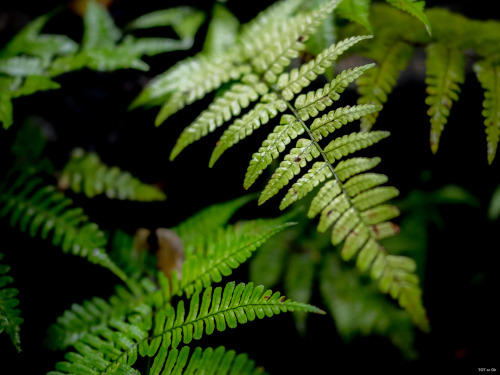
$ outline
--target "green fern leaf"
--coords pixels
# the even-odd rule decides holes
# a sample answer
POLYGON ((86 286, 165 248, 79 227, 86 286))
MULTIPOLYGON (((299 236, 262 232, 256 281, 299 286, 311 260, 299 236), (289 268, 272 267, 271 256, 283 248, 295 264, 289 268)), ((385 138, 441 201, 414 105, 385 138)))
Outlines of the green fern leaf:
POLYGON ((339 15, 351 21, 356 22, 364 27, 371 33, 373 33, 373 29, 371 25, 369 20, 370 10, 370 0, 343 0, 339 5, 336 11, 339 15))
POLYGON ((324 115, 320 118, 315 119, 310 128, 314 137, 318 141, 327 136, 348 123, 359 119, 362 117, 380 110, 381 106, 367 104, 365 105, 360 105, 351 107, 349 106, 339 108, 324 115))
POLYGON ((110 327, 97 329, 94 333, 84 335, 79 343, 75 344, 76 353, 68 353, 66 357, 67 361, 57 363, 55 368, 59 371, 51 374, 71 374, 77 367, 81 373, 87 373, 125 370, 132 375, 134 370, 130 368, 135 362, 138 356, 164 356, 168 348, 176 349, 181 342, 188 344, 194 339, 198 340, 205 334, 211 335, 215 330, 224 331, 228 328, 234 328, 239 324, 244 324, 257 318, 271 317, 282 312, 293 311, 303 311, 324 314, 322 310, 310 305, 295 302, 282 297, 279 292, 265 291, 262 286, 254 287, 252 283, 246 284, 241 283, 236 286, 234 282, 230 282, 223 288, 207 288, 201 293, 196 293, 191 297, 188 315, 184 306, 184 301, 179 302, 176 309, 169 305, 156 311, 153 327, 150 320, 146 325, 152 328, 145 329, 141 328, 145 323, 137 319, 136 324, 130 324, 116 319, 110 320, 110 327))
POLYGON ((233 84, 229 90, 225 92, 222 97, 218 97, 206 110, 202 112, 194 122, 183 130, 171 153, 170 159, 172 160, 186 147, 209 133, 214 131, 225 122, 230 120, 234 116, 238 116, 243 108, 247 108, 251 102, 258 100, 260 96, 267 94, 269 89, 266 85, 260 82, 257 76, 253 75, 246 75, 242 80, 245 84, 233 84))
POLYGON ((299 15, 280 25, 281 27, 275 29, 270 32, 266 33, 263 43, 257 39, 254 43, 254 49, 261 52, 251 61, 252 65, 256 72, 260 74, 266 82, 272 84, 276 82, 278 77, 289 64, 291 59, 298 57, 298 53, 305 48, 303 43, 310 35, 314 33, 321 24, 337 5, 341 1, 337 0, 332 0, 325 3, 309 14, 303 16, 299 15), (269 40, 274 41, 269 44, 269 40))
POLYGON ((327 163, 323 162, 316 162, 308 172, 304 175, 295 183, 292 186, 286 195, 283 199, 280 205, 280 209, 283 210, 291 204, 298 200, 302 199, 306 195, 322 182, 329 178, 333 176, 333 175, 327 163))
POLYGON ((390 4, 397 8, 406 12, 415 17, 422 22, 425 26, 429 34, 432 34, 431 25, 427 16, 424 11, 425 1, 409 0, 385 0, 390 4))
MULTIPOLYGON (((313 285, 315 277, 315 269, 316 263, 312 253, 307 251, 303 253, 292 253, 289 258, 287 265, 287 271, 284 280, 284 291, 289 297, 295 300, 299 300, 304 303, 308 303, 311 301, 313 290, 313 285)), ((306 314, 302 312, 294 312, 293 314, 296 327, 299 333, 305 334, 306 330, 306 314)))
POLYGON ((387 176, 379 174, 373 173, 367 173, 353 177, 344 184, 344 188, 349 195, 349 196, 353 197, 364 191, 386 183, 388 180, 387 176))
POLYGON ((495 157, 500 136, 500 66, 496 65, 489 61, 485 60, 474 64, 474 69, 478 79, 485 92, 485 99, 483 103, 484 109, 482 113, 485 118, 486 131, 487 137, 487 152, 489 165, 490 163, 491 165, 495 157))
POLYGON ((267 124, 269 120, 277 116, 279 112, 284 112, 287 108, 286 103, 282 100, 274 93, 271 93, 264 96, 258 104, 249 112, 242 117, 238 119, 231 125, 230 125, 222 135, 212 153, 208 167, 212 167, 221 155, 229 148, 236 144, 262 125, 267 124))
POLYGON ((183 39, 193 39, 197 31, 203 22, 205 18, 204 12, 188 6, 179 6, 146 14, 139 17, 127 24, 127 29, 144 29, 158 27, 171 26, 178 35, 183 39))
POLYGON ((34 57, 18 56, 5 59, 0 59, 0 73, 16 77, 21 77, 33 75, 44 75, 44 65, 41 59, 34 57))
MULTIPOLYGON (((115 294, 107 301, 101 298, 95 297, 90 300, 84 301, 81 305, 77 304, 73 304, 70 309, 65 311, 61 316, 57 318, 56 323, 51 325, 48 330, 46 345, 52 349, 65 349, 73 345, 84 337, 88 332, 94 332, 103 327, 107 327, 109 323, 112 319, 123 320, 133 314, 146 309, 147 313, 151 313, 151 306, 163 306, 164 300, 160 298, 162 293, 149 278, 145 278, 139 283, 131 279, 128 284, 129 288, 126 288, 121 285, 115 287, 115 294)), ((142 315, 146 315, 143 311, 142 315)))
POLYGON ((426 99, 426 104, 431 105, 427 113, 431 118, 431 130, 430 141, 432 153, 436 153, 438 149, 440 136, 447 122, 448 118, 453 102, 458 100, 460 89, 459 85, 465 82, 465 57, 460 50, 452 46, 446 46, 442 44, 435 43, 430 45, 426 48, 427 56, 426 64, 427 68, 427 76, 426 80, 428 97, 426 99))
POLYGON ((352 46, 360 41, 370 38, 372 36, 359 36, 345 39, 323 51, 313 60, 306 64, 302 65, 300 69, 294 69, 289 73, 283 73, 278 78, 277 87, 281 92, 282 96, 288 101, 292 100, 295 95, 300 93, 305 88, 321 74, 325 73, 326 69, 330 67, 337 58, 340 55, 352 46))
MULTIPOLYGON (((216 59, 207 60, 205 57, 199 57, 194 65, 199 65, 199 71, 189 77, 185 77, 176 85, 180 90, 174 93, 162 107, 155 121, 156 126, 161 125, 166 119, 186 106, 203 97, 208 93, 218 88, 223 84, 232 79, 237 80, 241 75, 249 73, 249 67, 246 65, 238 66, 234 66, 232 60, 225 55, 216 59)), ((144 99, 140 96, 138 99, 139 103, 144 99)), ((137 102, 133 102, 133 106, 137 106, 137 102)), ((170 88, 167 93, 171 92, 170 88)))
POLYGON ((12 102, 9 96, 0 94, 0 121, 3 125, 3 129, 8 129, 13 123, 13 109, 12 102))
POLYGON ((203 52, 209 55, 216 55, 224 52, 226 49, 231 47, 236 42, 236 38, 240 24, 238 20, 225 6, 215 3, 212 12, 212 19, 209 25, 205 40, 203 47, 203 52))
POLYGON ((375 64, 369 64, 360 67, 356 67, 342 72, 330 83, 325 85, 324 88, 301 95, 295 100, 295 106, 301 119, 306 122, 311 117, 316 117, 320 111, 322 111, 327 107, 332 105, 334 101, 338 100, 341 92, 342 94, 349 84, 360 77, 365 71, 373 67, 375 64))
POLYGON ((259 206, 279 192, 280 189, 287 185, 292 178, 300 172, 301 168, 305 167, 307 163, 320 155, 320 152, 313 141, 308 139, 299 139, 297 142, 296 147, 291 150, 289 154, 284 157, 284 159, 274 173, 266 186, 262 192, 258 202, 259 206))
POLYGON ((58 185, 61 190, 69 188, 77 193, 83 192, 86 196, 91 197, 101 194, 105 194, 109 198, 126 199, 138 201, 147 201, 166 200, 165 194, 156 188, 152 186, 145 184, 135 178, 129 173, 123 171, 117 167, 110 168, 102 162, 97 154, 93 153, 86 154, 82 149, 76 149, 73 152, 70 160, 63 169, 59 178, 58 185))
POLYGON ((268 136, 259 149, 257 153, 254 153, 246 174, 244 184, 245 189, 248 189, 255 181, 267 166, 283 152, 288 144, 304 132, 304 128, 301 123, 297 120, 295 116, 286 114, 281 117, 280 125, 275 127, 273 131, 268 136))
POLYGON ((82 50, 88 50, 102 48, 113 48, 115 44, 121 37, 121 32, 115 25, 113 20, 110 15, 104 7, 96 2, 88 2, 84 16, 84 31, 82 45, 82 50))
POLYGON ((360 334, 364 336, 375 334, 388 337, 395 346, 401 349, 406 358, 415 358, 416 354, 414 347, 414 330, 410 319, 407 313, 399 309, 395 305, 379 294, 374 283, 368 283, 360 278, 356 270, 348 268, 340 262, 336 254, 327 254, 323 262, 319 277, 320 290, 324 300, 335 321, 336 326, 343 340, 349 342, 360 334))
MULTIPOLYGON (((0 264, 0 333, 5 332, 10 336, 11 340, 18 352, 21 352, 20 341, 20 326, 23 322, 23 320, 20 316, 20 310, 16 308, 20 302, 16 297, 18 293, 18 289, 5 287, 13 281, 12 277, 7 275, 10 269, 10 267, 6 265, 0 264)), ((0 252, 0 261, 3 259, 4 255, 0 252)))
POLYGON ((214 282, 220 282, 223 276, 228 276, 232 274, 232 270, 240 266, 240 264, 246 262, 256 249, 258 248, 270 238, 281 231, 295 225, 295 223, 282 223, 282 219, 276 220, 262 220, 239 223, 233 227, 231 226, 223 230, 218 231, 206 239, 206 243, 210 245, 206 246, 204 251, 193 255, 184 262, 182 270, 182 277, 179 286, 179 290, 188 296, 209 286, 214 282), (218 244, 215 246, 210 244, 218 244))
POLYGON ((360 133, 352 133, 336 139, 329 143, 324 150, 329 161, 332 163, 353 152, 363 149, 372 145, 389 136, 391 133, 384 131, 374 131, 376 132, 360 133))
MULTIPOLYGON (((266 10, 262 11, 252 20, 243 26, 241 32, 238 37, 239 42, 248 48, 254 39, 262 37, 260 36, 266 34, 270 28, 286 19, 292 15, 303 2, 303 0, 283 0, 270 5, 266 10)), ((246 52, 246 56, 252 56, 252 51, 248 50, 246 52)))
POLYGON ((238 210, 247 203, 255 199, 255 195, 247 195, 225 202, 212 205, 198 212, 173 228, 177 234, 181 237, 185 248, 184 250, 189 253, 189 250, 199 245, 206 237, 215 232, 224 226, 234 214, 238 210))
MULTIPOLYGON (((387 97, 393 89, 399 76, 399 72, 405 68, 409 62, 413 51, 411 47, 403 42, 398 42, 381 47, 379 44, 373 46, 374 50, 366 56, 376 59, 378 63, 376 67, 368 73, 363 75, 357 82, 359 92, 361 96, 358 100, 358 104, 371 104, 382 105, 387 101, 387 97)), ((374 113, 361 119, 361 128, 365 131, 370 130, 375 122, 378 114, 374 113)))
POLYGON ((254 361, 250 360, 246 354, 241 354, 237 355, 233 350, 228 351, 223 347, 219 347, 215 349, 209 348, 203 349, 199 347, 195 348, 191 356, 189 347, 185 346, 181 350, 173 349, 169 350, 162 347, 158 353, 148 374, 151 375, 161 375, 186 374, 193 374, 202 372, 208 375, 224 375, 228 374, 235 375, 251 375, 266 374, 262 368, 256 367, 254 361), (160 371, 164 368, 163 372, 160 371))
POLYGON ((78 44, 69 38, 63 35, 58 35, 40 34, 42 29, 53 14, 48 14, 39 17, 30 23, 8 42, 8 44, 0 50, 0 58, 7 58, 22 55, 27 55, 40 57, 44 61, 49 61, 52 56, 57 55, 63 55, 73 53, 78 49, 78 44))
POLYGON ((9 186, 6 180, 0 188, 1 193, 0 200, 0 218, 10 214, 10 226, 18 226, 23 232, 27 232, 33 237, 40 233, 45 240, 52 233, 52 243, 56 246, 61 246, 63 251, 72 253, 86 258, 91 262, 109 269, 123 280, 127 280, 126 276, 109 258, 104 249, 107 241, 104 235, 95 223, 90 223, 81 208, 70 208, 72 202, 52 186, 43 186, 40 178, 34 177, 27 173, 21 173, 9 186))

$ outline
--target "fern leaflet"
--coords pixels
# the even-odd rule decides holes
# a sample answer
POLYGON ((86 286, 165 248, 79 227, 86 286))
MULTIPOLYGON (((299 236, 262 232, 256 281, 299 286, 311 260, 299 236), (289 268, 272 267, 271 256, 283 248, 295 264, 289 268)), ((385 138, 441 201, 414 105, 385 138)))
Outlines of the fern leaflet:
POLYGON ((473 66, 480 83, 485 90, 485 99, 482 104, 484 108, 483 113, 485 120, 487 139, 487 153, 489 165, 491 164, 495 157, 500 136, 500 66, 492 63, 492 62, 486 60, 478 62, 473 66))
POLYGON ((431 24, 427 16, 424 11, 425 1, 409 0, 385 0, 390 4, 397 8, 407 12, 421 21, 425 26, 430 35, 432 31, 431 28, 431 24))
MULTIPOLYGON (((407 65, 412 55, 412 48, 404 42, 398 42, 391 45, 387 45, 383 48, 376 44, 372 47, 372 51, 368 56, 375 59, 378 63, 375 68, 360 78, 357 82, 359 92, 361 96, 358 100, 358 104, 372 104, 379 105, 384 104, 387 100, 388 95, 392 92, 400 73, 407 65)), ((378 114, 376 112, 361 119, 361 126, 362 130, 366 131, 371 129, 376 120, 378 114)))
POLYGON ((438 149, 440 136, 448 119, 453 102, 458 100, 460 89, 459 84, 464 83, 465 79, 464 73, 465 69, 465 57, 456 47, 439 44, 431 44, 426 48, 427 56, 427 76, 426 80, 428 97, 426 99, 426 104, 430 105, 428 113, 431 118, 431 130, 430 141, 432 153, 436 153, 438 149))
MULTIPOLYGON (((0 263, 0 333, 5 332, 10 336, 11 340, 18 352, 21 352, 20 341, 20 326, 23 322, 23 320, 20 316, 20 310, 16 308, 20 302, 16 297, 19 291, 15 288, 5 287, 9 284, 13 282, 13 278, 7 275, 11 267, 0 263)), ((0 252, 0 261, 3 259, 4 255, 0 252)))
POLYGON ((159 375, 163 367, 162 375, 193 374, 199 374, 202 372, 207 375, 250 375, 265 374, 262 368, 256 367, 254 361, 250 360, 246 354, 237 354, 232 350, 228 351, 222 346, 215 349, 209 348, 203 349, 199 347, 195 348, 191 356, 189 347, 185 346, 180 350, 174 349, 169 350, 162 347, 159 351, 148 374, 151 375, 159 375))

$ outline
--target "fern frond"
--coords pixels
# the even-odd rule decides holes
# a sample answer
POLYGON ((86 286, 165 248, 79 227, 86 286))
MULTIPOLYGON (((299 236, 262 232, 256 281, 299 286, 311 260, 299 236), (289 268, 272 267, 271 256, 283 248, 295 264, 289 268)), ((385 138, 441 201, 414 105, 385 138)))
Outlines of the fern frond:
POLYGON ((341 92, 342 94, 349 84, 360 77, 363 73, 374 66, 376 64, 368 64, 363 66, 353 68, 342 72, 330 83, 326 84, 323 88, 300 95, 295 101, 294 105, 297 110, 300 117, 303 121, 307 121, 311 117, 315 117, 327 107, 332 105, 334 101, 338 100, 341 92))
MULTIPOLYGON (((13 278, 7 275, 11 267, 0 263, 0 333, 5 332, 10 336, 11 340, 18 352, 21 352, 20 341, 20 326, 23 322, 23 320, 20 316, 20 310, 16 308, 20 302, 16 297, 19 292, 16 288, 5 287, 13 282, 13 278)), ((0 262, 3 258, 4 254, 0 252, 0 262)))
POLYGON ((262 204, 276 194, 277 194, 280 189, 287 185, 292 178, 300 172, 301 168, 305 167, 307 163, 320 155, 320 152, 313 141, 308 139, 299 139, 297 142, 296 147, 291 150, 289 154, 284 157, 284 159, 274 173, 266 186, 262 192, 258 202, 260 206, 262 204))
POLYGON ((209 133, 214 131, 225 122, 230 120, 234 116, 238 116, 243 108, 247 108, 251 102, 258 100, 260 96, 266 95, 269 89, 266 85, 260 82, 256 75, 250 74, 242 78, 243 84, 233 84, 229 90, 225 92, 222 97, 218 97, 206 110, 202 112, 194 122, 184 129, 176 143, 171 153, 170 159, 172 160, 186 147, 209 133))
POLYGON ((82 192, 90 198, 103 193, 109 198, 126 199, 140 201, 149 201, 162 200, 166 199, 165 194, 153 186, 145 184, 135 178, 130 173, 122 171, 119 167, 109 167, 102 162, 97 154, 93 153, 86 153, 81 149, 75 149, 72 154, 70 160, 65 166, 59 178, 58 185, 60 189, 64 190, 69 188, 78 194, 82 192))
POLYGON ((209 24, 202 51, 208 55, 216 56, 215 55, 222 53, 233 46, 236 40, 236 38, 240 25, 239 20, 230 11, 230 10, 221 4, 215 3, 212 9, 212 18, 209 24))
MULTIPOLYGON (((274 293, 270 290, 265 291, 263 286, 254 287, 252 283, 246 284, 241 283, 236 286, 234 282, 229 282, 225 287, 207 288, 201 293, 195 293, 190 300, 189 310, 187 314, 184 305, 184 301, 180 301, 175 309, 170 304, 156 313, 151 333, 140 327, 145 325, 138 321, 138 325, 116 320, 110 321, 110 327, 96 330, 93 334, 86 334, 74 347, 79 353, 68 353, 66 357, 68 361, 56 363, 56 369, 62 373, 71 373, 72 368, 78 367, 90 373, 97 371, 104 372, 120 367, 128 369, 134 364, 138 356, 155 356, 165 355, 168 348, 176 349, 180 343, 189 344, 193 339, 198 340, 205 334, 211 335, 215 330, 224 331, 228 328, 235 328, 238 324, 244 324, 257 318, 271 317, 282 312, 293 311, 303 311, 324 314, 323 311, 313 306, 288 300, 278 292, 274 293)), ((151 327, 151 321, 146 325, 151 327)))
POLYGON ((56 190, 52 185, 42 185, 42 180, 27 173, 21 173, 9 186, 4 181, 4 186, 0 187, 2 194, 0 198, 0 217, 10 216, 10 226, 18 226, 23 232, 27 232, 33 237, 40 233, 41 237, 45 239, 52 233, 52 243, 56 246, 61 246, 63 251, 72 253, 86 258, 91 262, 109 269, 123 280, 127 280, 126 275, 110 259, 104 250, 107 240, 96 224, 89 222, 82 209, 71 207, 72 201, 56 190))
POLYGON ((254 361, 250 360, 246 354, 237 354, 232 350, 228 351, 222 346, 215 349, 209 348, 203 349, 199 347, 195 348, 190 357, 190 347, 184 346, 181 350, 160 348, 158 353, 148 374, 151 375, 161 375, 194 374, 198 374, 202 372, 207 375, 251 375, 266 374, 262 368, 256 367, 254 361), (163 372, 160 371, 164 368, 163 372))
POLYGON ((430 141, 432 153, 436 153, 438 149, 440 136, 447 122, 450 111, 454 101, 458 101, 460 90, 459 85, 464 83, 465 79, 465 57, 459 49, 453 46, 447 46, 440 43, 434 43, 427 46, 426 50, 427 54, 426 66, 427 68, 427 76, 426 80, 428 97, 426 99, 426 104, 430 105, 428 113, 431 119, 431 126, 430 141))
POLYGON ((281 92, 282 96, 288 101, 292 100, 295 95, 300 93, 305 88, 321 74, 325 73, 326 69, 330 67, 337 58, 339 56, 352 46, 361 41, 372 37, 370 36, 358 36, 345 39, 331 46, 327 49, 323 51, 313 60, 306 64, 302 65, 300 69, 294 69, 289 73, 280 74, 276 86, 281 92))
POLYGON ((251 134, 262 125, 268 124, 269 120, 275 117, 281 112, 285 111, 287 108, 286 103, 274 93, 270 93, 265 95, 257 105, 253 109, 230 125, 222 135, 212 153, 209 163, 209 167, 212 167, 218 159, 226 150, 251 134))
MULTIPOLYGON (((372 53, 367 54, 368 57, 374 58, 377 62, 377 66, 372 70, 363 75, 357 82, 358 87, 358 91, 361 96, 358 100, 358 104, 368 104, 383 105, 387 100, 387 96, 392 92, 400 73, 408 64, 414 50, 407 44, 399 41, 398 42, 386 45, 382 49, 379 44, 374 45, 372 53)), ((361 119, 361 128, 365 131, 370 130, 375 122, 378 114, 374 113, 361 119)))
POLYGON ((425 26, 429 34, 432 34, 431 25, 427 16, 424 11, 425 1, 409 0, 385 0, 390 4, 397 8, 406 12, 415 17, 422 22, 425 26))
POLYGON ((482 86, 485 91, 485 99, 483 102, 483 107, 484 109, 482 113, 485 118, 486 131, 487 137, 487 149, 488 163, 491 165, 495 157, 500 136, 500 65, 497 65, 487 60, 486 60, 475 63, 473 67, 477 77, 482 86))

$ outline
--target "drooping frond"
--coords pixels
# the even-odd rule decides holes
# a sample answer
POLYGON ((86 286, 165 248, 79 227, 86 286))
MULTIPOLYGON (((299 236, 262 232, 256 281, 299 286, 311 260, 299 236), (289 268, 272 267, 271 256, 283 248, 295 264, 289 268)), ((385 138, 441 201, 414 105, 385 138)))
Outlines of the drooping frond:
POLYGON ((385 0, 390 4, 397 8, 409 13, 410 14, 415 17, 422 22, 425 26, 429 34, 431 34, 431 24, 427 16, 424 11, 425 1, 409 0, 385 0))
POLYGON ((257 318, 271 317, 282 312, 293 311, 303 311, 323 314, 323 311, 313 306, 288 300, 278 292, 265 291, 263 286, 254 287, 252 283, 247 284, 230 282, 225 287, 207 288, 201 293, 195 293, 190 300, 187 315, 183 300, 175 308, 169 305, 157 311, 153 321, 142 322, 139 318, 135 324, 116 320, 110 321, 110 327, 99 329, 92 333, 87 334, 74 346, 78 353, 68 353, 66 357, 67 361, 56 363, 56 371, 49 374, 70 374, 78 367, 80 372, 87 371, 87 373, 113 371, 126 369, 131 374, 136 374, 130 367, 136 362, 138 356, 163 356, 169 348, 176 349, 181 343, 188 344, 194 339, 198 341, 204 334, 211 335, 215 330, 224 331, 228 328, 234 328, 239 324, 244 324, 257 318))
POLYGON ((485 91, 485 99, 483 102, 484 109, 482 113, 485 118, 486 131, 487 137, 487 153, 489 165, 491 164, 495 157, 500 136, 500 65, 494 63, 486 60, 475 63, 474 68, 478 79, 485 91))
POLYGON ((232 350, 228 351, 222 346, 215 349, 209 348, 203 349, 199 347, 195 348, 190 357, 190 347, 184 346, 181 350, 161 348, 148 374, 151 375, 166 375, 189 374, 224 375, 251 375, 266 374, 261 367, 256 367, 254 361, 250 360, 246 354, 237 354, 232 350))
MULTIPOLYGON (((18 352, 21 352, 20 341, 20 326, 23 322, 23 320, 20 316, 20 310, 16 308, 20 302, 16 297, 19 292, 16 288, 6 287, 13 282, 13 278, 7 275, 10 269, 10 267, 4 264, 0 264, 0 334, 6 332, 10 337, 18 352)), ((0 252, 0 262, 3 258, 4 254, 0 252)))
POLYGON ((10 226, 16 226, 33 237, 40 233, 41 237, 45 239, 52 233, 52 243, 56 246, 61 246, 64 252, 69 252, 87 258, 90 262, 98 264, 109 269, 125 281, 128 277, 110 260, 104 249, 107 242, 103 232, 99 230, 98 226, 94 223, 89 222, 82 209, 77 207, 72 207, 72 201, 56 190, 55 186, 43 185, 41 178, 25 173, 20 173, 15 179, 11 176, 0 188, 0 217, 10 216, 10 226))
POLYGON ((440 136, 447 122, 450 111, 454 101, 458 101, 460 90, 459 85, 465 82, 465 57, 460 50, 453 46, 445 45, 439 43, 435 43, 430 45, 426 48, 427 56, 426 64, 427 70, 427 76, 426 80, 428 97, 426 99, 426 104, 430 105, 428 113, 431 119, 431 126, 430 141, 432 153, 436 153, 438 149, 440 136))
MULTIPOLYGON (((360 104, 369 104, 382 105, 387 101, 388 95, 392 92, 400 73, 408 64, 412 55, 412 48, 407 44, 403 42, 396 42, 396 43, 384 46, 383 48, 378 44, 374 44, 371 52, 368 56, 375 59, 377 63, 376 67, 359 78, 357 82, 359 94, 361 95, 357 102, 360 104)), ((361 119, 361 128, 366 131, 371 129, 376 120, 378 113, 376 112, 361 119)))
POLYGON ((91 197, 101 194, 105 194, 108 198, 125 199, 140 201, 149 201, 162 200, 166 199, 165 194, 154 186, 145 184, 132 176, 129 172, 125 172, 117 167, 109 167, 102 162, 97 154, 93 153, 86 153, 81 149, 75 149, 72 154, 71 158, 62 171, 58 183, 60 189, 65 190, 69 188, 77 193, 83 192, 86 196, 91 197))

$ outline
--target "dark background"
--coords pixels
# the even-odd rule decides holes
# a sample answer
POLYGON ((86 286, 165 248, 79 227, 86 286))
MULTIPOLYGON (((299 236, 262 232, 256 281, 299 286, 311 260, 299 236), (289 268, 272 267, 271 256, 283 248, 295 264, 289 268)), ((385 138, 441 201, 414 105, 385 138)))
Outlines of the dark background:
MULTIPOLYGON (((499 369, 498 236, 499 223, 487 221, 486 211, 493 191, 500 183, 500 161, 487 165, 483 119, 481 115, 483 93, 473 73, 468 71, 459 102, 455 104, 436 156, 431 154, 429 144, 429 122, 426 114, 424 77, 415 73, 418 69, 405 73, 381 113, 376 128, 391 131, 393 136, 369 152, 384 158, 377 170, 388 175, 403 197, 416 188, 431 191, 448 184, 461 185, 481 201, 479 208, 456 206, 443 209, 444 230, 430 229, 424 291, 424 300, 432 327, 431 334, 417 333, 416 347, 420 354, 418 361, 406 362, 386 338, 361 337, 348 344, 343 343, 331 319, 324 316, 310 316, 306 338, 299 338, 289 314, 241 326, 236 329, 205 337, 198 343, 202 346, 222 345, 247 354, 272 374, 334 374, 378 372, 389 374, 417 374, 433 370, 444 374, 477 373, 479 367, 499 369), (431 180, 422 182, 422 172, 430 173, 431 180)), ((220 132, 186 149, 173 164, 167 159, 178 135, 209 102, 208 98, 175 115, 158 129, 153 126, 157 109, 127 112, 126 108, 148 80, 163 71, 174 62, 193 53, 189 51, 165 54, 145 60, 152 66, 148 73, 129 70, 110 73, 83 71, 57 77, 63 88, 14 101, 15 125, 8 131, 1 131, 0 144, 1 170, 10 166, 9 147, 24 116, 37 115, 52 127, 54 137, 46 150, 59 169, 63 166, 73 148, 80 147, 98 152, 105 163, 119 166, 146 182, 161 184, 169 197, 165 203, 135 203, 74 196, 76 203, 84 206, 87 214, 105 230, 119 228, 132 232, 139 227, 171 227, 205 206, 245 194, 242 183, 248 160, 261 143, 263 135, 248 138, 221 158, 213 169, 208 168, 208 158, 220 132)), ((12 266, 11 273, 20 292, 23 323, 21 333, 23 352, 17 355, 6 334, 0 335, 1 374, 41 374, 53 369, 54 363, 63 358, 62 353, 49 351, 42 346, 46 329, 64 310, 93 296, 108 297, 119 280, 105 270, 77 257, 66 255, 46 242, 29 238, 2 220, 0 250, 6 254, 4 261, 12 266)), ((20 28, 35 17, 62 5, 63 1, 1 1, 0 6, 0 46, 4 45, 20 28)), ((145 12, 182 4, 177 0, 160 5, 151 0, 129 2, 116 0, 110 10, 119 27, 145 12)), ((427 1, 428 6, 441 5, 478 19, 492 18, 494 1, 427 1)), ((78 41, 81 36, 81 21, 68 11, 64 11, 47 25, 46 32, 66 33, 78 41)), ((227 5, 243 22, 252 18, 268 3, 264 1, 241 2, 227 1, 227 5)), ((278 214, 276 198, 260 209, 252 204, 243 211, 246 218, 278 214)), ((343 95, 340 104, 354 104, 357 95, 350 90, 343 95)), ((245 267, 235 273, 233 279, 247 281, 247 271, 245 267)), ((205 24, 197 35, 195 50, 201 48, 205 24)), ((181 2, 209 10, 212 3, 181 2)), ((417 52, 413 65, 423 64, 424 56, 417 52)), ((319 295, 314 295, 313 304, 323 306, 319 295)))

